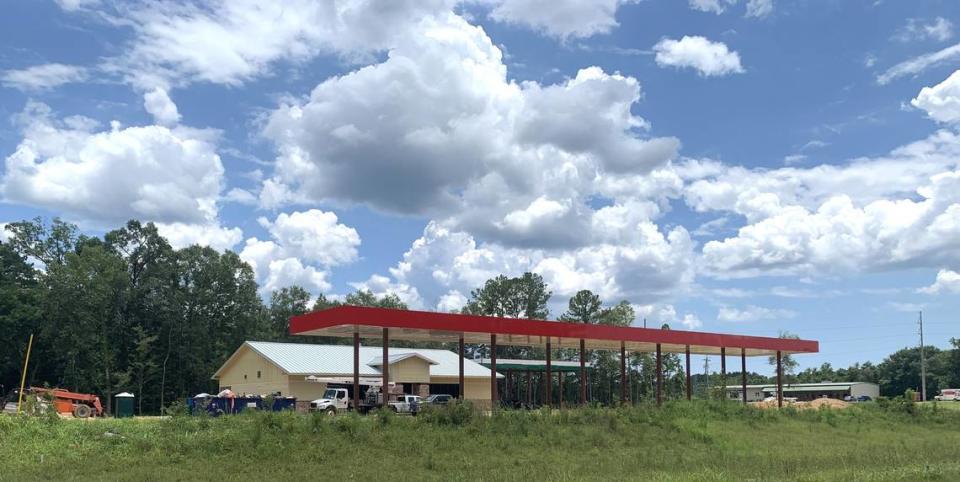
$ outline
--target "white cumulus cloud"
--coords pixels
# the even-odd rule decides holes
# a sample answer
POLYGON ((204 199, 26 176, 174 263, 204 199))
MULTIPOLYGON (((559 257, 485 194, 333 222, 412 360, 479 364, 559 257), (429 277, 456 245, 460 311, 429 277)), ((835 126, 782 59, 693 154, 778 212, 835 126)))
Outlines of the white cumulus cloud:
POLYGON ((930 118, 938 122, 947 123, 960 123, 960 70, 957 70, 942 82, 932 87, 924 87, 911 102, 914 107, 924 110, 930 118))
POLYGON ((114 122, 109 130, 98 130, 96 120, 78 116, 57 119, 46 104, 30 103, 16 119, 23 136, 15 151, 6 158, 6 170, 0 183, 0 190, 7 201, 37 206, 63 213, 76 220, 102 223, 121 223, 132 218, 152 221, 208 224, 216 219, 218 199, 222 188, 224 170, 210 132, 187 128, 173 129, 156 125, 124 127, 114 122))
POLYGON ((744 72, 738 52, 729 50, 725 43, 712 41, 700 36, 685 36, 679 40, 666 38, 658 42, 653 48, 656 53, 655 59, 658 65, 682 68, 694 68, 702 75, 707 77, 720 76, 744 72))
POLYGON ((161 125, 173 126, 179 123, 181 117, 176 105, 169 96, 166 90, 160 88, 156 88, 144 94, 144 106, 148 113, 152 115, 157 123, 161 125))
POLYGON ((561 39, 588 37, 597 34, 607 33, 618 25, 616 19, 617 10, 624 4, 633 3, 638 0, 492 0, 494 6, 489 16, 496 21, 523 25, 561 39))
POLYGON ((931 285, 920 290, 921 292, 929 294, 950 293, 960 293, 960 272, 947 269, 941 269, 937 274, 935 282, 931 285))

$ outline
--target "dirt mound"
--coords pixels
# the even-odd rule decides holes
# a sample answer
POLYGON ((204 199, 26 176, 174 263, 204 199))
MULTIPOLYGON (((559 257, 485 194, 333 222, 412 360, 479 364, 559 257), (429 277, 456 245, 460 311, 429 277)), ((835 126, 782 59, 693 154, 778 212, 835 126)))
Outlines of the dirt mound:
POLYGON ((812 408, 817 409, 821 407, 835 408, 840 409, 847 408, 851 406, 851 404, 847 402, 841 400, 829 398, 820 398, 809 402, 805 402, 808 408, 812 408))

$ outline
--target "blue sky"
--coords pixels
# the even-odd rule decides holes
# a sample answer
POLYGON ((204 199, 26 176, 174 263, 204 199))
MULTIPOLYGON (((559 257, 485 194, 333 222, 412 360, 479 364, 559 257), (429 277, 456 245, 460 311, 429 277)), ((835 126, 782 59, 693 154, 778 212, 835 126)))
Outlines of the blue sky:
MULTIPOLYGON (((38 216, 60 216, 97 235, 133 217, 155 222, 176 246, 199 243, 236 251, 254 267, 265 292, 295 283, 334 297, 359 288, 396 293, 418 309, 455 309, 483 280, 498 273, 540 272, 554 291, 552 311, 557 316, 575 290, 589 287, 611 303, 627 299, 648 322, 711 331, 773 336, 784 329, 821 342, 821 354, 800 358, 801 366, 873 360, 916 342, 916 311, 923 308, 928 342, 943 347, 960 333, 960 170, 960 7, 953 2, 721 0, 568 1, 516 0, 357 2, 115 2, 104 0, 10 2, 0 24, 0 153, 4 160, 0 223, 38 216)), ((769 371, 761 360, 750 368, 769 371)))

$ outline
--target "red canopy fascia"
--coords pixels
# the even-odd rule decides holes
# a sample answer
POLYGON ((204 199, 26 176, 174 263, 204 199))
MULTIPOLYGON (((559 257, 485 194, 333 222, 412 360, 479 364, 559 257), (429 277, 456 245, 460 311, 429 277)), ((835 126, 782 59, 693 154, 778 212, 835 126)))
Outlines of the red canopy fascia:
POLYGON ((491 334, 498 334, 497 343, 502 345, 543 346, 549 340, 554 348, 578 347, 581 338, 589 349, 619 350, 622 341, 628 351, 654 352, 658 343, 664 352, 683 353, 689 347, 691 354, 719 355, 724 347, 728 355, 738 355, 742 348, 747 356, 775 355, 778 350, 784 354, 819 352, 818 341, 684 331, 612 326, 418 311, 351 306, 340 306, 290 318, 290 334, 297 335, 352 337, 355 332, 366 338, 380 338, 383 328, 389 328, 391 340, 456 342, 462 334, 466 343, 489 344, 491 334))

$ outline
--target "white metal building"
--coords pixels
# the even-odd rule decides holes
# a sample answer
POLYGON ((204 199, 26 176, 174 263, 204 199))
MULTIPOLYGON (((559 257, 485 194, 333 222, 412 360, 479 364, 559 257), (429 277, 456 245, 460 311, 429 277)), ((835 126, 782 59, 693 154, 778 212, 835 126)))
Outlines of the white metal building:
MULTIPOLYGON (((211 378, 219 381, 220 390, 229 389, 240 395, 255 395, 276 394, 297 397, 298 403, 320 398, 328 384, 327 380, 342 379, 344 384, 352 384, 353 370, 353 347, 349 345, 323 345, 246 341, 224 363, 211 378), (312 381, 308 377, 321 378, 322 382, 312 381)), ((446 350, 390 347, 389 372, 390 382, 404 386, 402 391, 423 396, 432 393, 444 393, 454 395, 458 394, 459 354, 446 350)), ((464 359, 465 399, 490 402, 491 394, 489 369, 468 359, 464 359)), ((379 380, 382 375, 382 347, 360 347, 360 377, 379 380)))
MULTIPOLYGON (((850 396, 855 398, 864 395, 876 399, 879 395, 879 385, 866 382, 823 382, 819 383, 783 384, 783 396, 795 398, 801 401, 811 400, 824 397, 839 399, 850 396)), ((769 396, 776 396, 776 384, 755 384, 747 386, 747 401, 759 401, 769 396)), ((726 389, 727 397, 733 400, 742 400, 742 385, 727 385, 726 389)))

